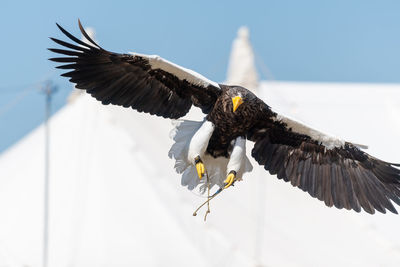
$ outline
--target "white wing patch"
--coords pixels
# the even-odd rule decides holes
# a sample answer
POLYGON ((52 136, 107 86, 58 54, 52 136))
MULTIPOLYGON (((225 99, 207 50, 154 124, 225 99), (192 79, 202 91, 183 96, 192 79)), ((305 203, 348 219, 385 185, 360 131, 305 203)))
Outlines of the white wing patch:
POLYGON ((289 127, 293 132, 309 136, 313 139, 315 140, 328 149, 332 149, 336 147, 342 147, 346 144, 344 140, 334 136, 327 134, 324 133, 312 128, 300 122, 283 115, 279 114, 278 114, 274 120, 279 121, 286 124, 288 129, 289 127))
POLYGON ((180 66, 176 64, 164 59, 157 55, 148 55, 130 52, 130 54, 144 58, 148 60, 152 69, 160 69, 167 72, 172 74, 182 81, 185 80, 190 83, 204 87, 211 85, 215 87, 220 88, 218 83, 210 80, 198 73, 194 71, 180 66))

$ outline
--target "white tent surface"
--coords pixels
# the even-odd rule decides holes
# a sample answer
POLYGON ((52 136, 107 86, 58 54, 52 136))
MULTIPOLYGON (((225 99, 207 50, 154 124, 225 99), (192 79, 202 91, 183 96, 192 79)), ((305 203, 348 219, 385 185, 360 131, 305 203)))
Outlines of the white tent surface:
MULTIPOLYGON (((206 222, 202 222, 205 209, 196 217, 191 216, 194 210, 205 198, 180 186, 180 176, 173 171, 174 162, 166 156, 172 142, 168 136, 172 126, 170 121, 114 106, 103 106, 86 94, 66 106, 51 119, 50 176, 50 253, 49 266, 310 266, 400 266, 400 216, 389 214, 371 215, 330 208, 298 189, 270 175, 253 161, 254 170, 232 188, 225 191, 211 202, 211 211, 206 222)), ((318 128, 352 141, 370 146, 369 153, 391 162, 400 162, 400 85, 328 84, 265 82, 258 89, 260 96, 271 106, 318 128)), ((44 128, 41 126, 0 156, 0 266, 40 266, 43 225, 44 128)), ((192 110, 193 116, 199 117, 199 112, 192 110)))

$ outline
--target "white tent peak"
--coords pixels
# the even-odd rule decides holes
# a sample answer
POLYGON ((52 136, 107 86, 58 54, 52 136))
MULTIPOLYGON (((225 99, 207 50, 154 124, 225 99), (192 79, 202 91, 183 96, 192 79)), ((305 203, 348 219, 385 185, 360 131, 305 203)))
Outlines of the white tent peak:
POLYGON ((232 85, 239 85, 247 88, 253 91, 258 87, 259 79, 255 65, 255 59, 253 50, 250 41, 250 35, 248 27, 242 25, 238 30, 236 39, 233 41, 231 53, 228 67, 227 78, 226 83, 232 85))
POLYGON ((247 26, 241 26, 238 30, 238 37, 242 39, 249 39, 249 30, 247 26))

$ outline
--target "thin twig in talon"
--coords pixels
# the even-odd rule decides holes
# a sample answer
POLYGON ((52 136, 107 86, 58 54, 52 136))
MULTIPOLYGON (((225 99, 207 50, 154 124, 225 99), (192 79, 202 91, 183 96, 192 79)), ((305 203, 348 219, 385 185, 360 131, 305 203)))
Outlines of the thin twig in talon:
POLYGON ((210 212, 210 210, 207 210, 204 217, 204 221, 206 222, 207 216, 210 212))
POLYGON ((207 216, 210 212, 210 181, 209 176, 207 171, 206 169, 207 181, 207 207, 208 207, 204 217, 204 222, 205 220, 206 222, 207 216))
POLYGON ((220 188, 217 192, 212 195, 208 200, 203 203, 197 208, 193 214, 193 216, 196 216, 198 211, 206 204, 214 198, 223 191, 223 188, 220 188))

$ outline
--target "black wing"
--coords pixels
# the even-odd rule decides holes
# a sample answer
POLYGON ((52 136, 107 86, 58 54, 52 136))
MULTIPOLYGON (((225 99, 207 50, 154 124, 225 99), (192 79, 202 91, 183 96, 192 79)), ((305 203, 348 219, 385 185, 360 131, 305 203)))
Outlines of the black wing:
POLYGON ((69 38, 78 44, 68 43, 51 37, 54 42, 72 50, 57 49, 51 48, 50 51, 66 56, 49 59, 64 64, 56 68, 73 70, 61 75, 70 78, 71 82, 76 83, 76 88, 83 89, 104 104, 114 104, 133 108, 141 112, 145 112, 168 118, 178 118, 184 116, 189 110, 193 104, 201 108, 204 113, 209 113, 221 91, 218 84, 207 79, 196 72, 186 69, 159 57, 135 54, 120 54, 107 51, 102 48, 93 41, 84 30, 79 20, 78 22, 81 32, 88 41, 88 44, 78 39, 57 24, 60 30, 69 38))
POLYGON ((373 157, 362 151, 355 145, 330 136, 313 129, 301 123, 278 114, 273 111, 266 105, 262 103, 260 118, 248 134, 248 138, 255 142, 252 154, 256 161, 272 174, 277 174, 278 178, 288 182, 324 202, 329 207, 334 206, 338 208, 352 209, 358 212, 363 208, 367 212, 373 214, 376 210, 385 214, 387 209, 396 214, 397 212, 390 200, 400 205, 400 175, 399 164, 392 164, 373 157))

